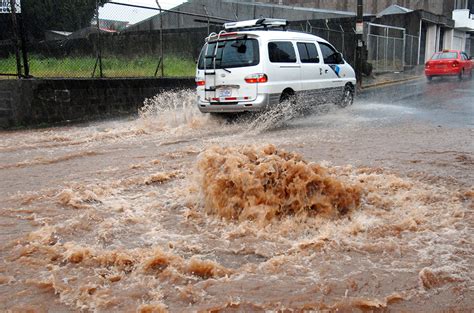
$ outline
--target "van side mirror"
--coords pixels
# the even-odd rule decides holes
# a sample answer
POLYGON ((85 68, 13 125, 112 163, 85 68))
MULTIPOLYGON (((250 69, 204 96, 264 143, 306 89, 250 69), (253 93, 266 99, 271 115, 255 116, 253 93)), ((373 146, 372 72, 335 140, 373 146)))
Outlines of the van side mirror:
POLYGON ((335 60, 337 64, 341 64, 345 62, 344 61, 342 53, 337 52, 335 55, 335 60))

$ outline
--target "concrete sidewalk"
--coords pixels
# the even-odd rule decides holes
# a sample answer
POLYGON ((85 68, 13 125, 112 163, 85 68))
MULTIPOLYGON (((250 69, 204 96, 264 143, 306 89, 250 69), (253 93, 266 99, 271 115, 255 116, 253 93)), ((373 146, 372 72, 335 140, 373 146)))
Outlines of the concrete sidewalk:
POLYGON ((406 81, 417 79, 424 77, 424 66, 418 66, 411 69, 400 72, 389 72, 372 74, 372 77, 363 76, 362 81, 362 89, 372 88, 385 85, 406 81))

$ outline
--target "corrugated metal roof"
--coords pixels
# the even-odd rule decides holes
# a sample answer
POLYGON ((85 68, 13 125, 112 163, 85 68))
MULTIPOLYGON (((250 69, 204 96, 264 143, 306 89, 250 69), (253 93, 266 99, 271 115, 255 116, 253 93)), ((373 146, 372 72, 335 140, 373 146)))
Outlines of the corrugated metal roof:
POLYGON ((413 12, 413 10, 397 5, 391 5, 383 10, 377 14, 377 18, 378 17, 386 15, 399 14, 403 14, 413 12))

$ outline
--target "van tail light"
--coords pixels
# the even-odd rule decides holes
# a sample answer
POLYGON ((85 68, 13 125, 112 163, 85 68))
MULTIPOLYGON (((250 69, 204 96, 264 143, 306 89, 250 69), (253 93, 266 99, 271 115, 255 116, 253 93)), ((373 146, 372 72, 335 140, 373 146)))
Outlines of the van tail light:
POLYGON ((196 80, 196 86, 199 86, 197 87, 201 86, 205 86, 206 83, 205 80, 196 80))
POLYGON ((452 65, 453 68, 455 68, 459 66, 459 65, 458 61, 454 61, 452 65))
POLYGON ((258 74, 252 74, 245 77, 245 80, 246 82, 251 84, 256 83, 264 83, 268 82, 268 78, 266 74, 260 73, 256 73, 258 74))

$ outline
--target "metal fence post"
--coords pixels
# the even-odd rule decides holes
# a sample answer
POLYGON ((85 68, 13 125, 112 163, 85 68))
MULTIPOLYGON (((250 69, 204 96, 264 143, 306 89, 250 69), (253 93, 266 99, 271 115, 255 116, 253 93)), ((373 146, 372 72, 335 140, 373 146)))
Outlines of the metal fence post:
POLYGON ((97 43, 98 55, 97 55, 99 67, 99 74, 100 78, 103 78, 103 68, 102 61, 101 36, 100 22, 99 15, 99 5, 98 0, 96 0, 96 20, 98 33, 97 36, 97 43))
POLYGON ((20 33, 21 47, 23 62, 24 76, 28 78, 29 77, 31 77, 30 74, 29 64, 27 52, 27 44, 26 40, 24 22, 23 15, 20 15, 19 20, 19 27, 20 33))
POLYGON ((163 14, 162 8, 159 2, 159 0, 156 0, 156 3, 159 9, 160 19, 160 62, 159 64, 161 72, 161 77, 164 77, 164 49, 163 30, 163 17, 162 12, 163 14))
POLYGON ((14 38, 14 46, 16 59, 17 69, 17 74, 18 78, 22 78, 22 66, 20 54, 20 45, 21 47, 18 31, 18 25, 16 15, 16 1, 14 0, 10 0, 11 15, 12 23, 12 27, 14 38))
POLYGON ((342 45, 341 49, 344 56, 346 54, 345 51, 346 53, 345 44, 345 33, 343 28, 342 25, 339 25, 340 29, 341 29, 342 45))
POLYGON ((394 37, 393 39, 393 49, 392 62, 392 66, 395 70, 396 68, 396 41, 394 37))
POLYGON ((406 70, 405 69, 405 60, 406 38, 406 30, 403 30, 403 41, 402 58, 402 71, 406 70))
POLYGON ((205 12, 207 19, 207 32, 209 35, 210 31, 210 22, 209 13, 206 6, 204 5, 203 4, 203 8, 205 12))

